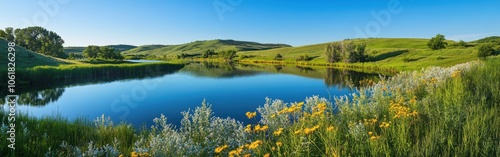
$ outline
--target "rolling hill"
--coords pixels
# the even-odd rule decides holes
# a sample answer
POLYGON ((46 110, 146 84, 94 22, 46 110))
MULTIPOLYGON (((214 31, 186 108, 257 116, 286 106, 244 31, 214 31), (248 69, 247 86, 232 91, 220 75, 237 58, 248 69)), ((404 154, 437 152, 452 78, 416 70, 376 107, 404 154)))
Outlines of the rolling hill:
MULTIPOLYGON (((117 45, 105 45, 108 47, 112 47, 116 49, 114 50, 122 51, 126 51, 137 47, 137 46, 121 44, 117 45)), ((86 47, 75 47, 71 46, 69 47, 64 47, 65 54, 66 53, 82 53, 86 47)))
MULTIPOLYGON (((370 58, 370 62, 360 63, 354 63, 351 65, 358 65, 385 68, 396 68, 399 70, 415 70, 430 66, 450 66, 478 59, 476 52, 476 48, 472 47, 462 48, 449 48, 438 50, 432 50, 426 46, 429 39, 409 38, 371 38, 367 39, 357 39, 349 40, 355 43, 363 43, 367 44, 367 54, 370 58)), ((326 43, 318 44, 295 47, 288 47, 265 50, 255 51, 238 52, 238 55, 244 55, 249 56, 249 58, 241 59, 241 62, 269 61, 271 62, 275 61, 274 58, 278 53, 285 58, 282 62, 289 63, 296 62, 296 59, 303 55, 308 55, 312 59, 309 61, 300 61, 306 64, 317 64, 326 63, 326 58, 324 52, 326 43)), ((450 44, 455 41, 446 41, 450 44)))
POLYGON ((172 56, 183 53, 190 54, 200 54, 205 51, 211 49, 215 50, 216 52, 220 51, 229 50, 243 51, 258 50, 264 50, 278 48, 287 47, 291 47, 290 45, 282 44, 266 44, 254 42, 245 41, 227 40, 222 40, 219 39, 215 40, 195 41, 193 42, 177 45, 150 45, 140 46, 130 50, 122 52, 123 55, 143 55, 166 56, 172 56))
MULTIPOLYGON (((16 56, 15 62, 16 68, 28 68, 37 66, 42 65, 56 66, 62 64, 67 64, 73 62, 62 59, 56 58, 50 56, 46 56, 26 49, 22 47, 16 46, 15 49, 15 58, 16 56)), ((2 39, 0 39, 0 55, 0 63, 2 66, 6 66, 8 62, 9 62, 7 58, 8 48, 8 42, 2 39)))

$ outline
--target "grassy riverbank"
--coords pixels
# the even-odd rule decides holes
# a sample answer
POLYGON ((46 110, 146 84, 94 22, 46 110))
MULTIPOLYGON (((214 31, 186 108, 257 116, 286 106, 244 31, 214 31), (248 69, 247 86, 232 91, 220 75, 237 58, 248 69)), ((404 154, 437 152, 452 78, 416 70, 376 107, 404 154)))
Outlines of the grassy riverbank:
MULTIPOLYGON (((254 124, 243 125, 230 118, 225 119, 211 116, 210 105, 205 104, 191 112, 183 113, 185 117, 177 129, 167 123, 166 117, 155 118, 156 125, 150 129, 138 130, 127 124, 114 124, 108 119, 101 117, 93 122, 82 119, 71 122, 59 116, 55 116, 38 119, 22 114, 16 116, 16 156, 42 156, 91 155, 160 156, 182 155, 193 156, 225 156, 231 154, 261 156, 268 154, 272 156, 438 156, 500 156, 500 130, 499 125, 500 119, 497 115, 500 111, 499 71, 500 59, 496 57, 482 62, 472 62, 445 68, 434 67, 418 72, 403 72, 391 78, 373 84, 367 79, 366 87, 362 87, 353 99, 338 97, 333 100, 328 100, 316 97, 307 98, 304 102, 288 103, 278 100, 268 100, 264 106, 248 113, 249 117, 256 120, 254 124)), ((0 115, 2 122, 1 131, 6 132, 8 128, 7 114, 3 111, 0 115)), ((12 156, 14 151, 2 146, 1 156, 12 156)), ((1 145, 5 146, 10 143, 6 140, 1 140, 1 145)), ((1 139, 6 139, 8 134, 0 134, 1 139)))

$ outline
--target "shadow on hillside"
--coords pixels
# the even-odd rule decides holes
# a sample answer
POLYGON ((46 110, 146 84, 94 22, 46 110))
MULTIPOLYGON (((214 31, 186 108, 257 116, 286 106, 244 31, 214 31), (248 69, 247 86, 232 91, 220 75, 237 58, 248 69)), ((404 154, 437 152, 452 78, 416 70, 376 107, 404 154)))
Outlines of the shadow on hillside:
POLYGON ((375 56, 370 59, 370 61, 378 61, 393 57, 400 55, 404 53, 409 52, 408 50, 397 50, 399 51, 395 51, 382 54, 375 56))

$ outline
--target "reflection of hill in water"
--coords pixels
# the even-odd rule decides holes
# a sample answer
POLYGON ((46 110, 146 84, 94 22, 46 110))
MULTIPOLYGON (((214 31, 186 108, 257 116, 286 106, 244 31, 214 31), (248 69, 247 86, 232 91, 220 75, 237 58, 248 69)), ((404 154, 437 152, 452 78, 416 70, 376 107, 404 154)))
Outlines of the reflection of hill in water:
MULTIPOLYGON (((79 78, 60 80, 48 82, 43 83, 38 86, 32 86, 21 88, 20 87, 16 88, 16 92, 19 97, 18 102, 19 105, 42 106, 47 105, 48 103, 56 101, 64 93, 64 89, 67 87, 85 85, 106 83, 115 81, 124 80, 128 80, 150 78, 154 78, 163 76, 174 73, 180 70, 185 65, 161 64, 149 64, 151 65, 139 66, 127 69, 126 70, 130 72, 119 72, 122 74, 117 76, 111 75, 98 75, 101 77, 95 77, 79 78)), ((0 93, 0 98, 5 98, 8 93, 0 93)), ((0 104, 5 104, 5 99, 1 99, 0 104)))
POLYGON ((335 86, 342 88, 348 87, 352 85, 356 87, 360 86, 360 81, 368 79, 375 81, 379 80, 379 74, 359 72, 350 70, 329 68, 324 67, 316 68, 304 66, 290 65, 265 65, 243 64, 215 63, 200 62, 202 63, 192 63, 184 67, 181 71, 185 71, 197 76, 217 78, 227 78, 249 76, 265 73, 278 73, 289 74, 318 79, 323 79, 325 83, 328 87, 335 86))
POLYGON ((203 62, 199 63, 191 63, 187 65, 182 69, 179 71, 188 72, 196 76, 204 77, 219 78, 229 78, 246 76, 250 76, 259 74, 260 72, 252 70, 244 70, 237 68, 232 64, 228 63, 216 63, 203 62))

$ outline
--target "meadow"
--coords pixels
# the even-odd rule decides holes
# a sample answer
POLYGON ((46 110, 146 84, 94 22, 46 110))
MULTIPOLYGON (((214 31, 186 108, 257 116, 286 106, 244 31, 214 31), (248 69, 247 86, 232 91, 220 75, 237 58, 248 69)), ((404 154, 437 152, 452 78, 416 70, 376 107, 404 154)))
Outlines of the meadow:
MULTIPOLYGON (((183 112, 184 117, 179 127, 168 124, 166 115, 154 119, 155 125, 137 129, 129 124, 123 123, 116 124, 104 115, 91 122, 83 118, 71 121, 57 115, 37 119, 23 113, 16 117, 16 150, 11 150, 6 147, 1 148, 1 156, 13 156, 14 151, 18 156, 500 156, 500 126, 500 119, 497 115, 500 111, 500 73, 497 69, 500 65, 500 57, 493 57, 483 61, 474 61, 449 67, 431 67, 418 71, 407 71, 390 78, 383 78, 379 81, 365 80, 360 81, 363 86, 356 89, 351 97, 347 96, 336 97, 331 100, 314 96, 306 98, 303 102, 289 102, 267 99, 264 105, 253 111, 248 111, 246 116, 255 122, 251 124, 243 124, 231 118, 214 117, 209 103, 203 101, 201 106, 193 110, 183 112)), ((0 113, 0 118, 3 122, 0 131, 7 132, 7 115, 5 111, 0 113)), ((1 145, 7 145, 9 141, 1 140, 1 145)), ((7 134, 1 134, 0 138, 6 139, 7 134)))

